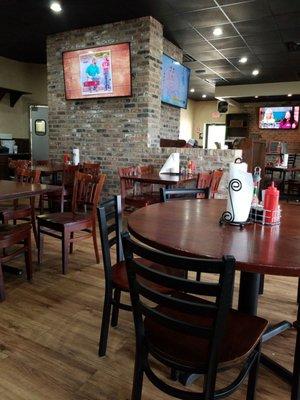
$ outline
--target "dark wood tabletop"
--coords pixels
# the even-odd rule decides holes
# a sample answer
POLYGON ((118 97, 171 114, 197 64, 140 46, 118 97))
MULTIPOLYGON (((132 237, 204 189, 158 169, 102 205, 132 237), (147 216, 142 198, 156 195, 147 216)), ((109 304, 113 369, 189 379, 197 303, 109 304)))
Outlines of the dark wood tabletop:
POLYGON ((128 218, 128 229, 135 237, 153 247, 181 255, 196 256, 203 256, 219 258, 227 254, 233 255, 237 261, 237 269, 249 272, 287 276, 300 276, 300 205, 282 203, 282 217, 280 226, 262 226, 258 224, 248 224, 243 231, 235 226, 228 225, 224 226, 219 226, 219 219, 226 206, 226 201, 222 200, 173 200, 166 203, 160 203, 145 207, 132 213, 128 218))
POLYGON ((63 187, 59 186, 41 184, 37 184, 23 183, 13 181, 5 180, 0 180, 0 200, 14 199, 32 197, 46 193, 56 191, 61 191, 63 187))
MULTIPOLYGON (((152 173, 150 174, 141 174, 133 176, 130 176, 130 179, 139 182, 167 185, 175 185, 181 183, 197 180, 197 174, 166 174, 152 173)), ((124 179, 128 179, 128 177, 124 177, 124 179)))

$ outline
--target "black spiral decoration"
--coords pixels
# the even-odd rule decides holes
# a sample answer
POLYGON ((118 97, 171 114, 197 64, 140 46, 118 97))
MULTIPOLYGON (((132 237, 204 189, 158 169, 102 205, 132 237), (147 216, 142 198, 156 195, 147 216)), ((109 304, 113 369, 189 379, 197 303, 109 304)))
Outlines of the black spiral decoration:
POLYGON ((232 212, 228 211, 223 212, 219 222, 222 226, 223 223, 233 223, 235 217, 233 204, 232 200, 231 191, 235 191, 236 192, 241 190, 242 188, 242 184, 240 180, 238 179, 233 179, 229 181, 228 189, 229 193, 229 198, 231 206, 232 212))

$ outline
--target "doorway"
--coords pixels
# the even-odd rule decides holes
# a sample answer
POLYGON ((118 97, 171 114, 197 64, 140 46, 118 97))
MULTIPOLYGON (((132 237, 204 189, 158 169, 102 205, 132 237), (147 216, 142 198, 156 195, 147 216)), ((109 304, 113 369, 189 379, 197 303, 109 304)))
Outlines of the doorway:
POLYGON ((225 148, 226 130, 226 125, 224 124, 206 124, 205 144, 205 148, 208 149, 220 149, 225 148))

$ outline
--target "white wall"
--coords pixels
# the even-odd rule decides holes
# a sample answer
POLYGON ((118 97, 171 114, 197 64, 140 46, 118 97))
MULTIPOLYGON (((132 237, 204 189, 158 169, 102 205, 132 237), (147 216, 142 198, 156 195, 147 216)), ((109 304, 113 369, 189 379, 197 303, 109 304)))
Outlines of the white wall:
POLYGON ((47 104, 47 82, 46 65, 38 64, 24 63, 2 57, 0 57, 0 87, 25 91, 33 94, 22 96, 12 109, 9 104, 9 96, 7 93, 0 101, 0 133, 11 133, 14 138, 29 138, 29 104, 36 104, 43 105, 47 104))
POLYGON ((180 120, 180 128, 179 139, 183 139, 187 141, 192 138, 193 138, 194 134, 194 110, 196 102, 192 100, 188 101, 187 109, 181 109, 180 120))

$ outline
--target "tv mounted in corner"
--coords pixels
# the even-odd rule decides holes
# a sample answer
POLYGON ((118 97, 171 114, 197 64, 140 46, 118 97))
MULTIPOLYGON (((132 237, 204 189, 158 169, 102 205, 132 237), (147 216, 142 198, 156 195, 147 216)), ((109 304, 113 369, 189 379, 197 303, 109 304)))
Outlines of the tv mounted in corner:
POLYGON ((168 56, 163 53, 162 62, 162 80, 161 101, 176 107, 183 108, 187 108, 188 93, 190 74, 190 69, 177 61, 168 56))
POLYGON ((280 107, 260 107, 259 112, 259 129, 285 130, 293 130, 298 128, 299 122, 299 106, 284 106, 280 107))
POLYGON ((63 52, 63 65, 65 88, 65 95, 67 100, 116 97, 124 97, 131 96, 132 92, 130 47, 130 43, 121 43, 117 44, 63 52))

